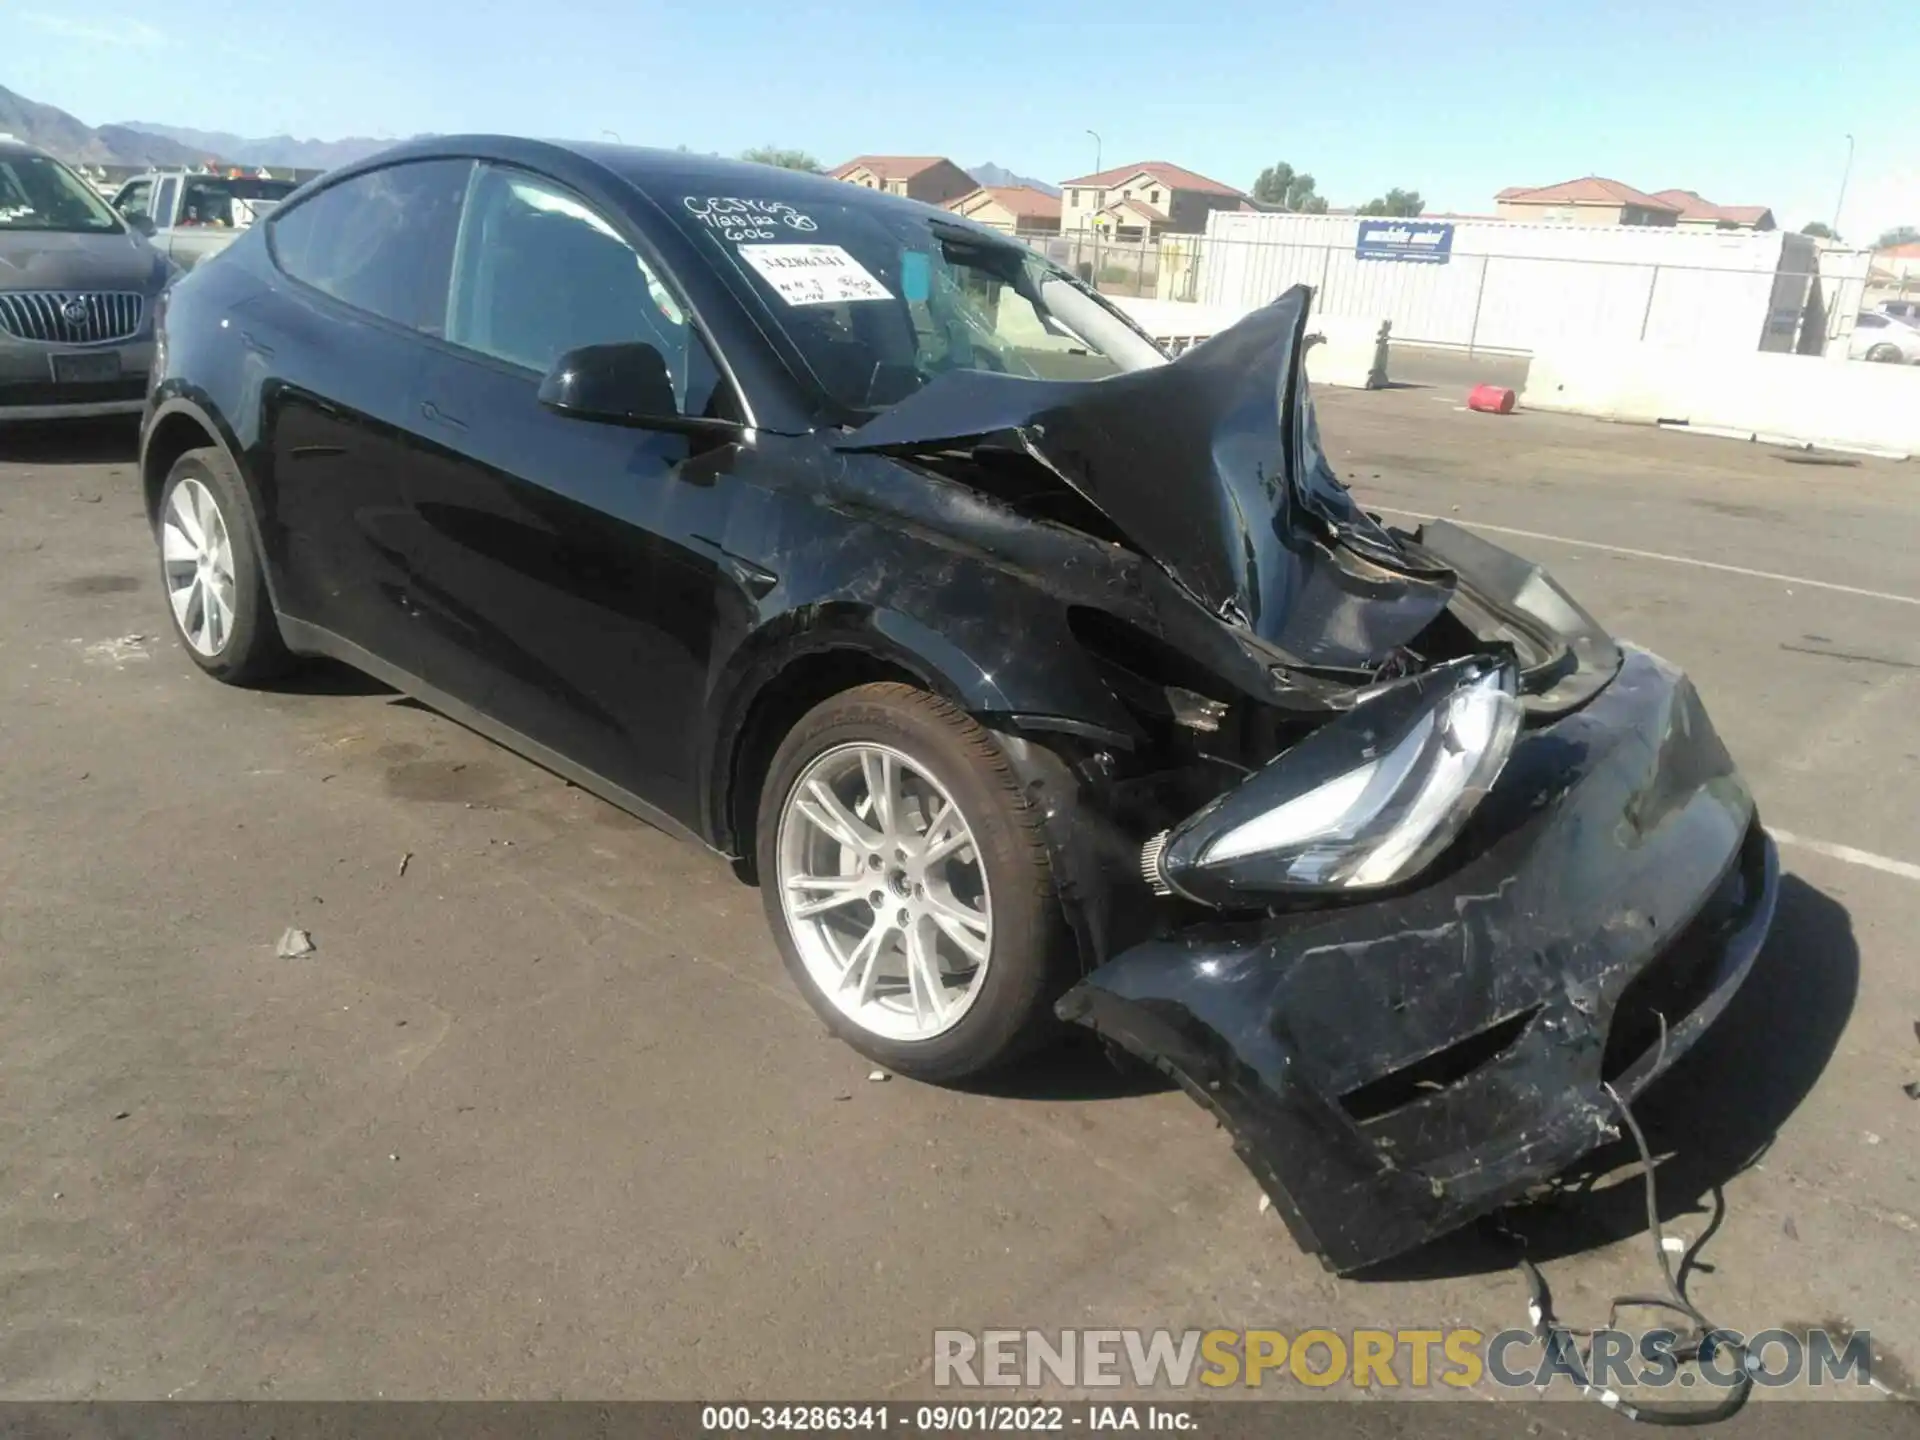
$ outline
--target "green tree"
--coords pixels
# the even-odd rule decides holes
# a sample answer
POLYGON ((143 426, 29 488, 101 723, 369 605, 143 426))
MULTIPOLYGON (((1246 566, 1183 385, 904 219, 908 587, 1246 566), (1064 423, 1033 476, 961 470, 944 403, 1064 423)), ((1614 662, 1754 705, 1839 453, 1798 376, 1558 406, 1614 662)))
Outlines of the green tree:
POLYGON ((1325 213, 1328 207, 1325 199, 1315 192, 1315 178, 1310 174, 1296 172, 1290 164, 1279 162, 1262 170, 1254 183, 1252 196, 1257 201, 1301 213, 1325 213))
POLYGON ((1920 228, 1910 225, 1903 225, 1889 230, 1882 234, 1876 243, 1876 248, 1886 248, 1894 246, 1920 242, 1920 228))
POLYGON ((1385 196, 1370 201, 1360 207, 1357 212, 1361 216, 1416 217, 1423 213, 1424 201, 1419 192, 1404 190, 1396 187, 1389 190, 1385 196))
POLYGON ((814 173, 823 173, 824 168, 817 159, 805 151, 767 145, 752 148, 743 152, 740 158, 745 161, 773 166, 779 168, 814 173))
POLYGON ((1816 220, 1808 222, 1800 231, 1802 235, 1818 239, 1826 239, 1838 241, 1841 237, 1830 227, 1824 223, 1816 220))

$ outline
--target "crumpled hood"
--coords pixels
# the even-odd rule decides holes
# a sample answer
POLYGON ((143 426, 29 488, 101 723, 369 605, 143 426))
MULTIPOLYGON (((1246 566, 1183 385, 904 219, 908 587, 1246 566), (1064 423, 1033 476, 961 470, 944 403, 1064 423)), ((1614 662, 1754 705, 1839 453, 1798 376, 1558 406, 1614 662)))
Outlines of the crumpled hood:
POLYGON ((1357 506, 1322 457, 1302 367, 1310 291, 1302 285, 1168 364, 1095 380, 1049 381, 968 370, 948 372, 836 443, 839 450, 904 452, 1010 431, 1024 450, 1103 511, 1137 548, 1154 559, 1210 610, 1307 663, 1365 668, 1379 663, 1427 625, 1452 597, 1452 573, 1430 557, 1409 550, 1357 506))
POLYGON ((124 290, 152 294, 164 283, 166 267, 158 252, 138 233, 74 233, 27 231, 0 231, 0 290, 124 290))

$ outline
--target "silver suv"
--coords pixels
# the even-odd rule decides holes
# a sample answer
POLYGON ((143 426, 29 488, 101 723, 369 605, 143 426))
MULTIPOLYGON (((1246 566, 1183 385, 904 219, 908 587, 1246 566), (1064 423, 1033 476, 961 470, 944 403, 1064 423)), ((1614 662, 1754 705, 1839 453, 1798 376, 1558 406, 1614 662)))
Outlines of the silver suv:
POLYGON ((154 305, 176 269, 139 234, 128 227, 85 181, 47 153, 14 138, 0 136, 0 422, 140 412, 153 356, 154 305))

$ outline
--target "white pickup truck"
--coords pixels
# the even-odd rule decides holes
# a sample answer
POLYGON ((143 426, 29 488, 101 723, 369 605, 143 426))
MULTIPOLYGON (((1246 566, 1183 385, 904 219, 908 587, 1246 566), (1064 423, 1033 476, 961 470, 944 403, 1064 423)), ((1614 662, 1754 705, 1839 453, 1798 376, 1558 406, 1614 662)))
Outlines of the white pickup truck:
POLYGON ((296 181, 257 177, 236 170, 224 173, 178 169, 160 169, 135 177, 124 184, 112 198, 114 209, 184 270, 223 247, 298 187, 296 181))

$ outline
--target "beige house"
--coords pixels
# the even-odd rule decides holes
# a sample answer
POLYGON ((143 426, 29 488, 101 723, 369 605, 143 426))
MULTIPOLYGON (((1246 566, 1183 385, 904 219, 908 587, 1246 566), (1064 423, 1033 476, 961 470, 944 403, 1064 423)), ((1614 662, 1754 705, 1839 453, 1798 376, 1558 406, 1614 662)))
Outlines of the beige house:
POLYGON ((1497 214, 1500 218, 1600 226, 1675 226, 1681 213, 1678 206, 1611 179, 1593 176, 1543 187, 1508 187, 1496 195, 1497 214))
POLYGON ((1062 181, 1061 232, 1097 231, 1124 242, 1144 241, 1165 233, 1203 233, 1211 211, 1253 208, 1247 195, 1235 188, 1167 162, 1150 160, 1062 181))
POLYGON ((945 207, 969 219, 1007 231, 1025 234, 1042 233, 1059 233, 1061 221, 1061 200, 1057 197, 1027 186, 979 187, 949 204, 945 207))
POLYGON ((830 172, 836 179, 935 205, 943 205, 978 188, 977 183, 961 168, 945 157, 864 155, 849 161, 830 172))
POLYGON ((1654 193, 1654 198, 1679 207, 1678 227, 1684 229, 1743 231, 1771 231, 1777 227, 1770 208, 1755 206, 1723 206, 1707 201, 1695 191, 1671 189, 1654 193))

